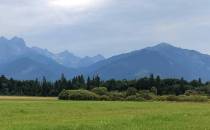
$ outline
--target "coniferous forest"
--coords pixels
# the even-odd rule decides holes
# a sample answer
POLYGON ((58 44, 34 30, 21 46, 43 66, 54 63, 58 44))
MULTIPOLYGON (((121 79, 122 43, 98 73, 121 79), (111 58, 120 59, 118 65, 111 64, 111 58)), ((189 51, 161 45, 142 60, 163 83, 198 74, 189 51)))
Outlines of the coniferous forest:
POLYGON ((62 74, 60 79, 55 81, 48 81, 44 76, 42 80, 35 79, 37 80, 21 80, 23 81, 18 80, 10 79, 2 75, 0 78, 0 95, 5 95, 28 96, 58 96, 62 90, 92 90, 95 88, 103 87, 107 89, 108 92, 124 92, 130 90, 128 89, 133 89, 137 91, 149 91, 153 92, 157 95, 182 95, 188 92, 201 94, 210 95, 210 87, 209 82, 203 83, 201 79, 191 81, 187 81, 182 78, 180 79, 161 79, 161 77, 152 75, 151 76, 133 80, 118 80, 112 79, 104 81, 99 76, 89 77, 87 79, 82 75, 77 76, 72 79, 66 79, 64 75, 62 74))

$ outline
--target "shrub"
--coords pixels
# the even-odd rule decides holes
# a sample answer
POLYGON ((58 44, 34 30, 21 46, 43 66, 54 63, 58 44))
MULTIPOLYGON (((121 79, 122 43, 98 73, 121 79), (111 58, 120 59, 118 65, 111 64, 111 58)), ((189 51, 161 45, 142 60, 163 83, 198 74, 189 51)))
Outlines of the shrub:
POLYGON ((167 101, 167 96, 156 96, 155 99, 157 101, 167 101))
POLYGON ((167 99, 167 101, 171 101, 184 102, 207 102, 208 101, 208 97, 206 96, 168 96, 167 99))
POLYGON ((101 95, 103 96, 100 96, 100 100, 103 101, 110 101, 111 100, 109 96, 105 95, 101 95))
POLYGON ((145 99, 146 100, 150 100, 154 99, 155 95, 154 94, 149 92, 150 91, 141 91, 136 95, 139 97, 141 97, 145 99))
POLYGON ((147 100, 152 100, 153 99, 153 95, 149 94, 143 94, 142 97, 147 100))
POLYGON ((112 101, 123 101, 125 98, 126 97, 124 93, 115 92, 111 92, 110 91, 109 96, 112 101))
POLYGON ((137 91, 137 89, 132 87, 131 87, 127 89, 126 94, 127 96, 136 95, 137 91))
POLYGON ((128 96, 126 99, 126 101, 145 101, 145 99, 141 97, 137 97, 136 95, 131 95, 133 96, 128 96))
POLYGON ((198 92, 194 90, 186 90, 185 93, 186 96, 197 95, 198 95, 198 92))
POLYGON ((63 90, 59 95, 59 99, 64 100, 98 100, 99 98, 100 97, 96 94, 87 90, 63 90))
POLYGON ((175 96, 174 95, 166 97, 166 100, 169 101, 177 101, 181 100, 177 97, 179 96, 175 96))
POLYGON ((62 90, 58 97, 59 99, 64 100, 68 100, 68 95, 69 95, 67 90, 63 90, 63 92, 62 90))
POLYGON ((94 94, 103 95, 107 95, 108 91, 106 87, 100 87, 92 89, 92 92, 96 93, 94 94))

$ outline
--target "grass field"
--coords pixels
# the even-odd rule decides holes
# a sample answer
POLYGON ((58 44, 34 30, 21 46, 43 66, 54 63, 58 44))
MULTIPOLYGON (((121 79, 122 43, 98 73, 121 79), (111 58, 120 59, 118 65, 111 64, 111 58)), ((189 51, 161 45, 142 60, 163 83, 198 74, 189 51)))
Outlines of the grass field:
POLYGON ((210 130, 210 103, 183 103, 161 102, 86 102, 82 101, 78 102, 68 101, 59 101, 54 98, 45 98, 37 97, 39 98, 27 97, 0 97, 0 130, 210 130))

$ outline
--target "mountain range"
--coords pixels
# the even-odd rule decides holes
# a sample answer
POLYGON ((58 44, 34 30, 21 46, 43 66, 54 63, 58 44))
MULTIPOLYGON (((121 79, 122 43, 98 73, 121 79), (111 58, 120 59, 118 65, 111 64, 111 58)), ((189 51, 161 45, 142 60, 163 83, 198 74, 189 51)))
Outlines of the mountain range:
POLYGON ((35 47, 27 47, 25 42, 22 38, 15 37, 11 39, 7 39, 1 36, 0 41, 0 74, 17 79, 25 80, 45 77, 51 80, 58 79, 62 72, 66 77, 71 78, 76 75, 80 74, 84 74, 86 76, 90 76, 98 74, 104 79, 109 79, 113 78, 118 79, 133 79, 142 77, 150 75, 150 74, 159 75, 163 78, 180 78, 182 77, 188 80, 196 79, 201 78, 206 81, 210 79, 210 56, 193 50, 184 49, 177 47, 171 45, 167 43, 160 43, 155 46, 142 49, 123 54, 118 55, 105 59, 102 55, 98 55, 93 57, 89 57, 87 56, 82 58, 74 55, 68 51, 66 51, 56 54, 49 51, 48 50, 35 47))
POLYGON ((82 67, 86 67, 95 63, 101 60, 102 60, 106 59, 103 56, 99 55, 92 57, 86 57, 82 58, 74 55, 71 53, 67 51, 62 52, 57 54, 55 54, 51 52, 46 49, 42 49, 37 47, 27 47, 25 41, 21 38, 15 37, 11 39, 7 39, 3 37, 0 37, 0 74, 15 78, 16 79, 23 79, 25 80, 38 78, 39 79, 43 77, 44 76, 46 76, 46 78, 51 80, 59 78, 61 74, 62 73, 71 78, 72 77, 78 73, 78 68, 82 67))
POLYGON ((210 80, 210 56, 208 55, 202 54, 196 51, 179 48, 166 43, 161 43, 153 47, 150 47, 139 50, 124 54, 118 55, 94 64, 85 70, 89 70, 89 74, 99 73, 104 79, 114 78, 123 79, 123 78, 130 79, 143 77, 152 74, 161 76, 163 78, 180 78, 182 77, 188 80, 191 80, 201 78, 206 81, 206 80, 210 80))

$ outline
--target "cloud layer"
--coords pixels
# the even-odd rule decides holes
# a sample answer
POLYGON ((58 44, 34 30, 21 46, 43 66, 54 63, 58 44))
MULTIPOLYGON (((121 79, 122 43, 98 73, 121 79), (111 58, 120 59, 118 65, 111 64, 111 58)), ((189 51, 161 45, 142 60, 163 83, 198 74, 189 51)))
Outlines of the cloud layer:
POLYGON ((184 0, 176 0, 172 1, 164 0, 94 0, 87 0, 87 4, 86 2, 81 3, 75 0, 60 0, 64 2, 59 3, 58 0, 38 0, 34 1, 24 0, 0 0, 1 4, 0 5, 0 34, 6 36, 11 37, 15 35, 24 37, 30 46, 39 46, 57 52, 67 49, 79 55, 94 55, 98 53, 101 53, 107 56, 142 48, 146 46, 150 46, 162 42, 168 42, 181 47, 192 49, 196 49, 205 53, 210 53, 210 37, 208 36, 210 33, 210 7, 210 1, 184 0))

